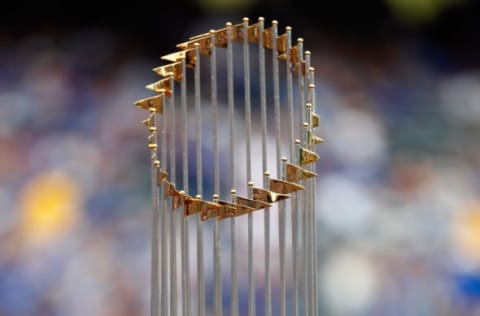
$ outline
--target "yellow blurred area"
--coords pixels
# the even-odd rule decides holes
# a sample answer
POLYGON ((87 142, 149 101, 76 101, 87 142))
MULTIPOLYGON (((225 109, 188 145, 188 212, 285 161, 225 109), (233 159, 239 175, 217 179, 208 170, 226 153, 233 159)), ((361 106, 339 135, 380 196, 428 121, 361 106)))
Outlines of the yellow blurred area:
POLYGON ((28 182, 19 195, 19 199, 18 204, 21 211, 20 225, 19 226, 22 239, 29 244, 37 245, 41 246, 52 242, 56 239, 60 238, 70 231, 79 220, 81 201, 82 200, 80 191, 74 180, 63 172, 56 170, 51 170, 41 173, 28 182))
POLYGON ((454 5, 465 3, 465 1, 461 0, 385 0, 390 6, 393 10, 397 17, 406 22, 414 23, 418 23, 429 22, 433 20, 444 10, 454 5))
POLYGON ((473 263, 480 266, 480 202, 478 202, 470 207, 464 212, 459 212, 458 216, 455 217, 455 222, 453 226, 453 238, 457 247, 459 252, 467 259, 473 263))

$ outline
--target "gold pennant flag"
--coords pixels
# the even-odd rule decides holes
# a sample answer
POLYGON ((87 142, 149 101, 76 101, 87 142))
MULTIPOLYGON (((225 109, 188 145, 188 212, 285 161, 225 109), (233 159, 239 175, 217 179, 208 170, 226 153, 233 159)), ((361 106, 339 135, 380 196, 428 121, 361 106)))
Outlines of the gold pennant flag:
POLYGON ((244 39, 243 28, 243 23, 238 24, 234 25, 231 28, 231 39, 233 42, 242 43, 243 43, 244 39))
POLYGON ((203 55, 210 55, 211 53, 211 40, 210 35, 209 33, 205 33, 190 38, 190 41, 178 44, 177 47, 181 49, 190 49, 194 50, 195 48, 195 44, 199 43, 199 53, 203 55))
POLYGON ((184 216, 189 216, 199 212, 199 206, 198 204, 203 200, 191 197, 186 197, 184 205, 185 205, 184 210, 184 216))
POLYGON ((275 192, 267 190, 260 188, 255 188, 254 186, 253 191, 253 196, 254 200, 255 200, 261 201, 267 203, 272 203, 280 201, 289 198, 289 195, 275 192))
POLYGON ((216 209, 212 209, 202 210, 202 211, 200 215, 200 219, 203 221, 205 221, 211 218, 219 216, 218 214, 219 212, 219 208, 214 208, 216 209))
POLYGON ((277 179, 270 179, 270 190, 277 193, 286 194, 305 189, 304 188, 304 186, 295 183, 277 179))
POLYGON ((162 94, 146 98, 139 100, 134 103, 138 108, 141 108, 146 110, 150 110, 150 108, 153 108, 157 114, 163 114, 163 94, 162 94))
POLYGON ((235 216, 236 209, 235 208, 235 207, 228 205, 221 205, 221 206, 218 210, 217 215, 217 219, 220 220, 231 217, 235 216))
POLYGON ((146 84, 146 88, 155 92, 165 94, 165 96, 170 97, 172 92, 171 82, 170 78, 165 78, 154 83, 147 85, 146 84))
POLYGON ((184 195, 182 191, 177 191, 178 193, 178 195, 172 196, 172 207, 174 210, 185 204, 185 197, 186 199, 185 193, 184 195))
POLYGON ((287 163, 286 166, 286 180, 291 182, 295 182, 309 178, 317 176, 317 174, 308 170, 305 169, 297 165, 289 163, 287 163))
POLYGON ((207 33, 202 37, 195 40, 196 43, 199 43, 199 53, 203 55, 210 55, 211 53, 212 45, 211 41, 211 37, 209 33, 207 33))
POLYGON ((166 65, 153 68, 153 71, 162 76, 165 77, 173 76, 176 81, 181 82, 183 77, 182 68, 182 62, 176 62, 174 63, 168 64, 166 65))
POLYGON ((164 191, 164 197, 166 198, 172 195, 175 190, 175 188, 174 184, 168 181, 163 181, 164 191))
POLYGON ((225 48, 228 46, 227 33, 227 29, 225 28, 221 29, 214 32, 215 42, 216 43, 214 43, 216 47, 225 48))
POLYGON ((291 68, 295 69, 297 66, 298 68, 297 64, 299 61, 299 52, 298 43, 290 48, 290 63, 294 66, 291 68))
POLYGON ((293 65, 293 71, 296 75, 297 74, 300 72, 301 75, 306 75, 307 69, 306 65, 306 61, 305 60, 301 60, 301 61, 293 65))
POLYGON ((163 180, 164 188, 165 192, 164 193, 165 197, 168 198, 167 197, 176 195, 177 194, 175 193, 179 191, 176 191, 175 186, 174 183, 170 182, 165 180, 164 182, 163 180))
POLYGON ((157 186, 160 186, 163 182, 167 180, 168 174, 164 171, 159 168, 157 168, 157 186))
POLYGON ((283 34, 278 36, 277 39, 277 46, 278 58, 282 60, 286 60, 287 56, 287 33, 285 33, 283 34))
POLYGON ((236 197, 236 203, 240 205, 241 205, 257 210, 263 209, 271 206, 271 204, 263 202, 264 201, 255 200, 243 197, 237 196, 236 197))
POLYGON ((164 182, 163 180, 165 191, 165 197, 171 197, 172 201, 172 209, 176 209, 185 204, 185 201, 187 197, 184 193, 183 191, 179 191, 175 189, 175 185, 173 183, 166 181, 166 175, 167 175, 164 171, 165 178, 164 182))
POLYGON ((193 198, 189 197, 187 198, 186 198, 184 203, 185 205, 185 216, 188 216, 197 213, 201 213, 201 214, 210 210, 214 210, 220 208, 221 206, 219 204, 203 200, 198 198, 193 198))
POLYGON ((185 200, 187 196, 184 193, 184 191, 176 191, 174 196, 172 196, 172 208, 175 209, 176 209, 185 204, 185 200))
POLYGON ((181 47, 182 43, 176 46, 182 49, 182 51, 176 52, 162 56, 161 59, 164 60, 172 62, 176 62, 180 61, 185 60, 186 65, 192 68, 194 67, 196 63, 196 59, 195 52, 193 48, 183 47, 181 47))
POLYGON ((299 161, 300 165, 303 165, 311 163, 316 161, 321 157, 316 153, 314 152, 304 148, 300 147, 299 152, 299 161))
POLYGON ((268 29, 264 29, 263 34, 264 48, 271 49, 273 48, 273 44, 275 40, 273 37, 273 33, 272 28, 266 28, 268 29))
POLYGON ((229 209, 233 209, 233 214, 231 213, 226 214, 219 217, 221 218, 218 219, 223 219, 227 217, 239 216, 253 211, 256 209, 247 206, 241 205, 237 203, 230 202, 222 200, 218 200, 217 203, 223 206, 225 206, 229 208, 229 209))
POLYGON ((311 126, 314 128, 319 126, 320 124, 320 116, 317 114, 313 112, 311 112, 311 126))
POLYGON ((200 54, 209 56, 212 52, 212 41, 210 37, 210 34, 206 33, 208 34, 204 34, 201 38, 197 38, 192 42, 194 46, 196 42, 197 44, 198 42, 198 51, 200 54))
POLYGON ((259 41, 259 25, 257 22, 256 24, 250 25, 248 27, 248 36, 249 42, 254 43, 258 43, 259 41))
POLYGON ((220 203, 220 207, 215 209, 206 210, 202 211, 201 216, 201 220, 204 221, 215 217, 219 220, 226 218, 235 216, 235 209, 233 206, 227 205, 221 205, 220 203))
POLYGON ((309 147, 313 147, 313 146, 318 144, 323 143, 324 139, 313 134, 314 133, 310 130, 308 130, 307 133, 307 140, 309 147))

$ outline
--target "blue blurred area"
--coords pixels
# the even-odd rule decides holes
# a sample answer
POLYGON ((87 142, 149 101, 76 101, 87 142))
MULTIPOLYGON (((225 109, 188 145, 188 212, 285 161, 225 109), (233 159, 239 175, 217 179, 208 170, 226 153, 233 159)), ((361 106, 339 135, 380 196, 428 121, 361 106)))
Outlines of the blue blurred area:
MULTIPOLYGON (((0 315, 97 315, 101 316, 147 315, 149 311, 150 249, 150 184, 145 131, 140 124, 146 114, 133 107, 132 102, 147 95, 144 85, 156 79, 151 69, 160 64, 159 56, 175 51, 175 45, 193 35, 222 26, 227 20, 240 21, 243 16, 277 19, 292 26, 295 35, 305 38, 316 72, 317 109, 322 119, 321 135, 326 141, 319 150, 317 206, 320 250, 321 304, 324 315, 475 315, 480 312, 480 147, 477 142, 480 136, 480 22, 476 17, 480 11, 475 1, 444 1, 404 1, 366 1, 362 5, 320 4, 320 11, 312 10, 305 1, 272 4, 266 1, 233 2, 235 11, 222 1, 185 2, 161 11, 133 8, 116 15, 97 10, 89 16, 85 9, 69 20, 68 9, 24 16, 24 24, 13 18, 19 7, 2 15, 0 38, 0 315)), ((246 311, 247 291, 242 287, 241 310, 246 311)), ((258 300, 260 315, 263 302, 258 300)))

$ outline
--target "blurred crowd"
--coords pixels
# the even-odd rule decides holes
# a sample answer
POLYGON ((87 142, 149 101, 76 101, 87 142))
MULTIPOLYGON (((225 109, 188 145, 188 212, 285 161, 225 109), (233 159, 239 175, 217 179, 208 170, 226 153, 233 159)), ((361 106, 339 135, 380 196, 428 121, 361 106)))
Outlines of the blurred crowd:
MULTIPOLYGON (((328 35, 313 27, 304 35, 316 72, 316 105, 321 118, 320 134, 326 140, 319 150, 317 197, 320 291, 320 306, 324 315, 358 316, 371 315, 480 315, 480 145, 480 73, 478 66, 460 67, 462 55, 446 55, 440 48, 421 44, 417 38, 402 37, 365 44, 360 41, 328 35)), ((0 37, 0 315, 70 315, 124 316, 149 314, 150 250, 150 201, 149 158, 145 145, 144 113, 133 106, 133 102, 148 95, 144 87, 155 79, 151 69, 161 63, 147 55, 121 54, 126 44, 119 35, 105 28, 84 28, 61 36, 45 32, 32 33, 18 38, 0 37)))

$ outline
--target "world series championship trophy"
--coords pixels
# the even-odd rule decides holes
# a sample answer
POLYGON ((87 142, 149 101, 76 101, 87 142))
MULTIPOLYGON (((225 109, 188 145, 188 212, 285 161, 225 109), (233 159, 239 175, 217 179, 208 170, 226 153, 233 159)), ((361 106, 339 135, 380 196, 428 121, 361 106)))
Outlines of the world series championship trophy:
POLYGON ((225 27, 192 37, 176 46, 178 51, 161 57, 165 64, 153 69, 162 79, 146 86, 156 94, 134 103, 137 107, 147 111, 148 117, 142 122, 148 129, 147 141, 151 159, 152 219, 151 280, 151 315, 233 315, 239 315, 241 305, 248 302, 248 316, 256 315, 261 304, 264 315, 272 315, 277 308, 280 315, 318 315, 317 233, 315 207, 316 162, 320 159, 314 148, 324 140, 314 133, 319 124, 319 116, 316 112, 314 70, 311 64, 311 52, 305 49, 302 37, 292 44, 292 27, 286 27, 280 35, 278 22, 273 20, 268 28, 261 16, 254 25, 246 18, 239 24, 226 23, 225 27), (242 300, 240 283, 245 283, 249 294, 242 300))

